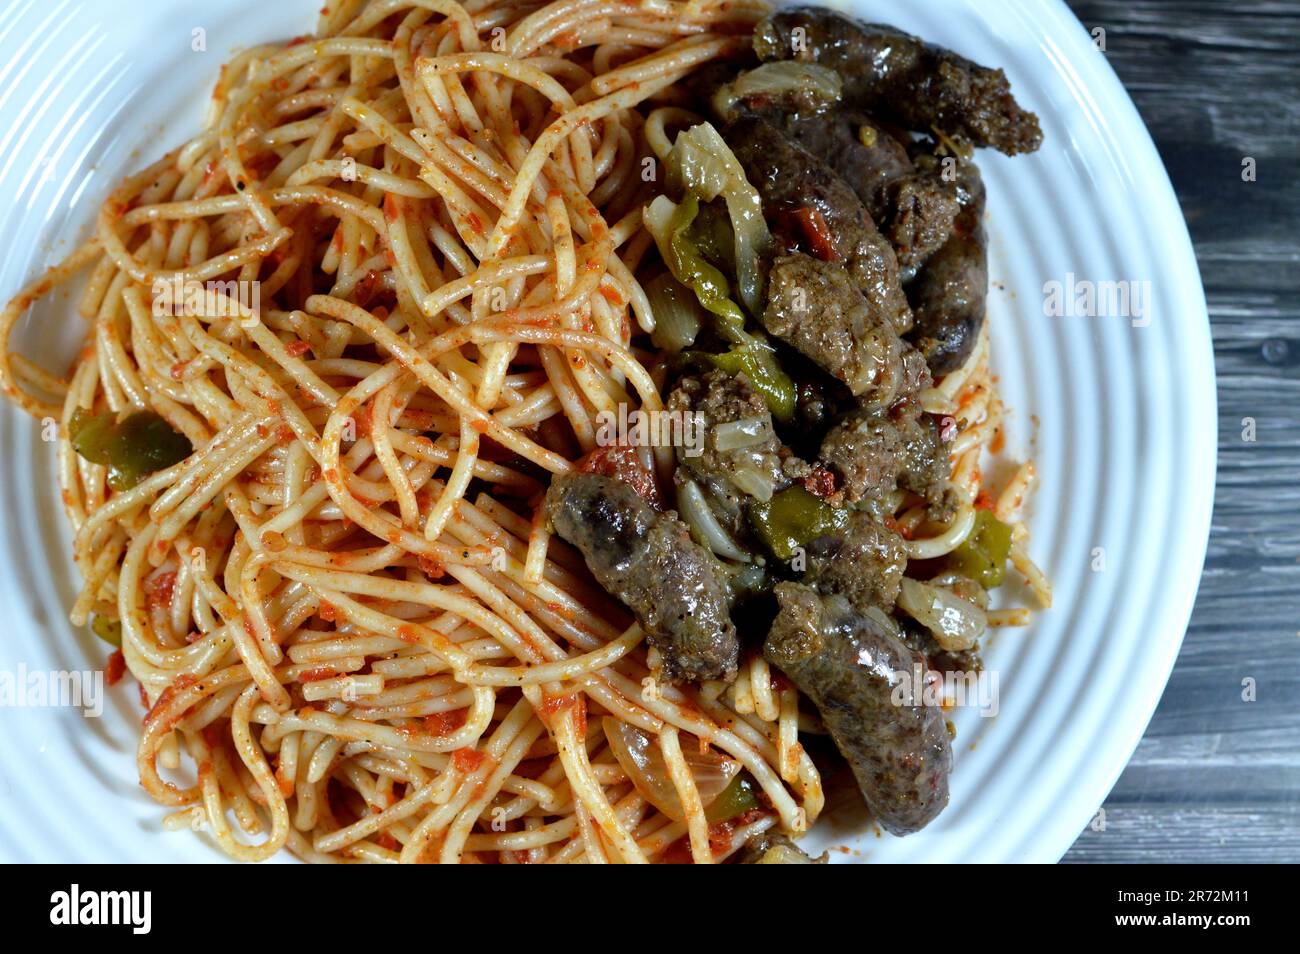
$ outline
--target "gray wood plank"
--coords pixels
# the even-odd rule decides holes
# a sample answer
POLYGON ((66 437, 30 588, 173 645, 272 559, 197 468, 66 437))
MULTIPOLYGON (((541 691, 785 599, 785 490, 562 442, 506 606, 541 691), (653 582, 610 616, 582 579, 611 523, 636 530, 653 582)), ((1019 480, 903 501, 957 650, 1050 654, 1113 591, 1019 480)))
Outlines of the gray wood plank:
POLYGON ((1199 0, 1188 2, 1069 0, 1084 25, 1105 28, 1108 58, 1131 93, 1168 167, 1196 246, 1211 315, 1220 402, 1218 490, 1206 568, 1186 641, 1163 699, 1134 757, 1105 803, 1105 831, 1085 830, 1064 860, 1071 862, 1235 862, 1300 861, 1300 413, 1300 83, 1300 3, 1277 0, 1199 0), (1258 181, 1242 182, 1240 164, 1247 155, 1258 161, 1258 181), (1256 702, 1242 700, 1244 679, 1256 680, 1256 702), (1255 441, 1243 440, 1243 420, 1255 423, 1255 441))
POLYGON ((1107 806, 1106 831, 1084 833, 1065 857, 1065 863, 1253 863, 1294 860, 1300 852, 1300 813, 1294 804, 1280 808, 1276 802, 1270 801, 1233 806, 1125 805, 1107 806))

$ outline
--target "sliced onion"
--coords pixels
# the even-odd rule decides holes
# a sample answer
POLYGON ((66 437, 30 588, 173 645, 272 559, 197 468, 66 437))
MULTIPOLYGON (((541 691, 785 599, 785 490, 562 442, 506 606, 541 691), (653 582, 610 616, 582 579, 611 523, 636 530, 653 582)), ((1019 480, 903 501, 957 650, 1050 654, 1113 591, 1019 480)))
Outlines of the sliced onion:
POLYGON ((989 603, 988 591, 975 580, 954 572, 947 572, 934 577, 928 581, 930 585, 952 592, 960 598, 975 605, 982 610, 987 610, 989 603))
POLYGON ((670 228, 672 219, 677 209, 677 205, 665 195, 658 195, 643 211, 643 220, 646 227, 660 247, 666 247, 671 238, 670 228))
POLYGON ((718 520, 699 486, 693 481, 687 480, 679 487, 678 502, 682 518, 691 529, 693 538, 719 556, 744 562, 752 562, 752 555, 739 546, 718 520))
POLYGON ((945 589, 904 577, 897 605, 932 632, 940 646, 947 651, 964 651, 974 647, 987 628, 987 617, 984 611, 972 603, 945 589))
POLYGON ((644 288, 655 320, 655 328, 651 336, 657 347, 673 352, 679 352, 693 343, 701 328, 705 313, 695 294, 686 288, 667 272, 650 281, 644 288))
POLYGON ((796 97, 821 105, 828 105, 841 99, 842 81, 840 75, 833 70, 813 63, 786 60, 766 63, 740 74, 734 82, 720 87, 713 97, 712 104, 719 115, 730 118, 732 111, 738 102, 758 96, 776 100, 781 104, 796 97))
POLYGON ((765 417, 752 417, 718 424, 713 427, 714 442, 716 449, 723 452, 753 446, 766 440, 769 434, 769 419, 765 417))
MULTIPOLYGON (((603 717, 602 725, 614 756, 640 794, 666 815, 676 821, 685 821, 685 815, 678 793, 668 773, 662 752, 653 737, 635 726, 610 717, 603 717)), ((726 757, 712 748, 702 754, 696 744, 684 738, 681 746, 684 759, 694 779, 702 805, 706 808, 724 791, 742 767, 738 761, 726 757)))
POLYGON ((760 258, 771 242, 771 235, 764 217, 759 193, 748 181, 741 165, 716 129, 710 123, 701 123, 679 134, 668 160, 670 176, 676 176, 684 187, 706 202, 721 196, 725 200, 735 235, 734 251, 738 291, 742 302, 752 315, 760 315, 763 306, 760 258))
POLYGON ((736 487, 763 503, 769 502, 772 498, 775 488, 771 477, 756 466, 746 466, 736 467, 729 476, 736 487))

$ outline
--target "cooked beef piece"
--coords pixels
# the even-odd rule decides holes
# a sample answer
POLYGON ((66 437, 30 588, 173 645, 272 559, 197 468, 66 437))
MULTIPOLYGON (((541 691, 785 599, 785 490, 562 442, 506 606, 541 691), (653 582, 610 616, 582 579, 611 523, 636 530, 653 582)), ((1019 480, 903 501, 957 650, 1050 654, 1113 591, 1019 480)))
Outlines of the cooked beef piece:
MULTIPOLYGON (((737 119, 743 114, 755 116, 773 125, 797 145, 826 164, 854 190, 878 226, 891 219, 890 187, 896 182, 914 173, 914 166, 906 148, 907 134, 901 131, 901 141, 863 112, 835 102, 819 104, 817 109, 798 108, 798 104, 766 96, 736 101, 727 115, 714 114, 725 123, 737 119)), ((696 97, 708 99, 735 79, 737 69, 724 63, 715 63, 693 74, 687 81, 696 97)))
POLYGON ((875 501, 893 492, 897 486, 898 475, 903 469, 906 456, 906 442, 899 424, 888 411, 850 413, 831 428, 822 442, 819 462, 836 476, 836 485, 850 503, 875 501))
POLYGON ((765 98, 761 103, 740 102, 723 121, 734 119, 745 109, 780 129, 787 137, 810 154, 824 162, 855 191, 883 235, 889 239, 895 250, 904 283, 913 276, 917 267, 946 241, 959 208, 953 184, 934 172, 918 172, 907 152, 907 134, 899 129, 897 137, 862 111, 836 104, 815 109, 765 98))
POLYGON ((1036 151, 1043 139, 1037 116, 1018 106, 1003 70, 982 67, 956 54, 885 25, 868 24, 847 15, 820 7, 792 6, 773 13, 755 28, 753 49, 763 61, 794 59, 812 61, 839 71, 844 81, 843 102, 894 120, 914 131, 929 132, 933 126, 951 137, 963 139, 977 146, 991 146, 1009 155, 1036 151))
POLYGON ((866 300, 870 314, 876 321, 888 321, 902 334, 912 326, 910 310, 900 284, 896 256, 888 240, 880 234, 858 196, 827 164, 791 142, 777 127, 754 115, 747 115, 726 126, 722 134, 762 199, 764 215, 779 237, 826 260, 842 261, 866 300))
POLYGON ((579 472, 555 476, 545 497, 546 514, 558 535, 581 551, 591 572, 601 586, 624 603, 642 624, 650 642, 660 652, 668 678, 695 680, 735 678, 740 643, 729 615, 730 594, 721 565, 691 538, 688 528, 671 512, 660 514, 630 484, 614 478, 579 472))
POLYGON ((830 375, 845 384, 864 406, 887 407, 922 384, 914 379, 917 371, 924 373, 920 362, 904 360, 911 349, 900 337, 892 324, 872 310, 843 265, 796 252, 774 258, 768 275, 767 304, 761 321, 768 332, 792 346, 830 375))
POLYGON ((900 487, 924 498, 928 502, 929 518, 939 522, 950 521, 956 509, 955 497, 949 485, 951 466, 938 428, 931 416, 922 412, 915 402, 907 402, 887 410, 858 410, 847 415, 828 432, 821 445, 820 462, 836 476, 838 488, 850 503, 878 501, 900 487))
MULTIPOLYGON (((946 374, 961 366, 974 348, 985 319, 988 287, 987 242, 984 220, 986 192, 980 171, 972 159, 957 160, 957 183, 961 210, 954 223, 951 236, 941 249, 925 263, 908 289, 915 316, 915 326, 909 337, 926 358, 932 372, 936 376, 946 374)), ((917 157, 920 167, 938 167, 941 161, 932 156, 917 157)))
POLYGON ((887 234, 894 246, 899 260, 901 281, 909 282, 918 270, 948 242, 961 207, 951 185, 939 177, 919 170, 893 184, 891 192, 892 211, 887 234))
POLYGON ((819 116, 781 117, 780 127, 797 145, 824 162, 853 189, 878 224, 887 220, 889 211, 888 192, 891 184, 913 172, 914 166, 905 145, 860 111, 837 105, 819 116), (863 140, 863 129, 867 129, 866 138, 872 143, 869 147, 863 140))
POLYGON ((824 595, 838 594, 846 598, 855 611, 862 612, 870 605, 889 612, 895 606, 908 556, 902 538, 862 511, 855 511, 842 531, 813 540, 806 547, 807 566, 803 581, 824 595))
POLYGON ((903 467, 898 476, 898 487, 926 500, 930 519, 943 523, 950 521, 957 511, 957 499, 950 483, 952 465, 938 425, 934 417, 914 407, 903 411, 901 417, 905 456, 903 467))
POLYGON ((903 283, 908 282, 918 267, 947 241, 959 208, 955 185, 944 180, 938 169, 917 170, 904 144, 863 113, 838 106, 819 115, 786 118, 781 125, 791 139, 808 152, 824 161, 853 188, 878 226, 894 247, 903 283))
POLYGON ((859 614, 840 596, 822 597, 804 584, 782 583, 774 587, 780 609, 764 645, 764 656, 784 672, 818 709, 830 735, 852 770, 866 803, 884 829, 899 836, 920 830, 946 807, 952 758, 950 739, 941 708, 923 705, 922 686, 914 686, 914 694, 895 697, 895 689, 905 680, 915 684, 919 670, 924 680, 925 658, 900 642, 892 619, 880 611, 859 614))
POLYGON ((683 377, 666 402, 667 410, 683 414, 697 413, 700 426, 696 431, 703 440, 702 448, 677 448, 679 471, 696 482, 709 496, 725 527, 736 537, 744 537, 748 526, 743 510, 746 500, 753 496, 765 500, 791 482, 786 473, 787 457, 775 432, 770 412, 745 375, 716 370, 700 376, 683 377), (724 446, 737 436, 726 431, 735 431, 737 424, 758 439, 755 443, 724 450, 718 447, 719 438, 724 437, 724 446))
POLYGON ((813 858, 803 851, 787 836, 776 831, 770 830, 751 837, 737 854, 734 861, 740 864, 827 864, 828 856, 825 852, 817 858, 813 858))

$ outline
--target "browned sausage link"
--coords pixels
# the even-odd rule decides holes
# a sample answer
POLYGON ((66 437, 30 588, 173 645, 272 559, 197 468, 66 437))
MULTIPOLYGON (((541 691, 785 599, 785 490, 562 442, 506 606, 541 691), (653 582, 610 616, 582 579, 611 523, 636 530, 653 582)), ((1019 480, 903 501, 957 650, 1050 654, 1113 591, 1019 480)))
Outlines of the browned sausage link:
POLYGON ((735 678, 740 643, 729 613, 730 592, 719 564, 706 550, 691 539, 688 528, 672 513, 659 513, 626 482, 586 472, 555 476, 545 498, 546 515, 559 536, 580 550, 595 579, 608 592, 622 601, 640 621, 651 643, 662 654, 665 673, 672 679, 705 680, 735 678))
POLYGON ((963 206, 954 223, 952 235, 942 248, 927 261, 907 289, 914 311, 915 325, 908 339, 925 355, 932 374, 937 376, 949 373, 962 365, 973 350, 985 320, 988 288, 987 241, 984 220, 986 194, 980 173, 973 160, 959 160, 959 197, 963 206))
POLYGON ((851 187, 820 160, 791 142, 779 129, 757 116, 747 115, 728 125, 722 134, 762 199, 764 216, 780 230, 792 214, 808 212, 820 216, 826 227, 833 257, 844 264, 864 297, 873 319, 891 323, 901 333, 911 327, 911 314, 900 283, 897 260, 892 246, 878 231, 867 210, 851 187))
POLYGON ((781 125, 791 139, 808 152, 824 161, 853 188, 895 250, 903 283, 911 279, 918 267, 947 241, 959 208, 954 185, 937 172, 916 169, 903 143, 863 113, 838 106, 813 116, 787 116, 781 125))
POLYGON ((869 605, 892 611, 897 600, 907 559, 905 544, 901 536, 887 528, 865 511, 853 511, 847 524, 841 532, 814 539, 806 547, 807 569, 802 580, 822 593, 842 595, 855 611, 864 612, 869 605))
POLYGON ((780 610, 765 643, 764 652, 817 707, 834 742, 851 767, 867 805, 885 830, 900 836, 920 830, 940 813, 948 802, 948 779, 952 762, 951 742, 940 707, 920 704, 916 697, 893 699, 901 679, 914 680, 918 666, 924 672, 924 657, 908 649, 894 633, 889 617, 857 615, 841 596, 823 598, 803 584, 783 583, 775 587, 780 610))
POLYGON ((892 184, 913 173, 914 167, 905 145, 862 112, 841 106, 837 106, 817 115, 782 117, 782 128, 797 145, 826 163, 852 187, 878 224, 887 220, 890 212, 889 192, 892 184))
POLYGON ((942 47, 934 46, 890 26, 864 23, 847 15, 818 7, 796 6, 777 11, 759 24, 754 33, 754 49, 761 60, 799 59, 813 61, 839 71, 844 81, 843 101, 896 121, 915 131, 930 133, 932 126, 955 138, 962 138, 978 146, 990 146, 1009 155, 1036 151, 1043 142, 1038 116, 1018 106, 1003 70, 985 68, 942 47))
POLYGON ((904 343, 891 323, 875 314, 845 268, 837 262, 825 262, 800 253, 776 256, 769 271, 768 295, 762 321, 766 330, 795 348, 832 376, 844 383, 863 406, 886 407, 930 383, 923 359, 904 343))
POLYGON ((864 508, 878 515, 889 512, 888 496, 898 487, 926 498, 928 518, 939 523, 948 523, 956 513, 958 497, 949 485, 950 464, 946 446, 932 416, 923 413, 917 401, 906 401, 885 410, 858 409, 847 414, 833 425, 821 443, 818 463, 835 475, 839 491, 849 503, 861 503, 864 508))

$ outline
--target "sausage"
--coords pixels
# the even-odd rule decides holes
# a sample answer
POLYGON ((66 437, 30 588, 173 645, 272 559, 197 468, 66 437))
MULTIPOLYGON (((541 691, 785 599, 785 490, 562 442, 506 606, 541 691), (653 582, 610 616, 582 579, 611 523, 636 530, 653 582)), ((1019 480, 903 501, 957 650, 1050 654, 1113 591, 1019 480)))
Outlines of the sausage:
POLYGON ((857 614, 841 596, 822 597, 802 583, 780 583, 774 588, 780 608, 764 645, 764 656, 794 682, 797 688, 815 704, 835 744, 852 769, 863 798, 882 827, 897 836, 917 832, 935 818, 948 803, 948 780, 952 764, 951 741, 941 709, 904 696, 895 701, 896 687, 926 670, 925 659, 898 640, 896 625, 882 613, 857 614))
POLYGON ((872 320, 890 322, 900 334, 912 326, 910 309, 900 282, 897 258, 888 240, 879 233, 869 213, 852 188, 822 161, 789 140, 776 126, 753 114, 743 115, 724 129, 723 136, 761 198, 764 216, 777 232, 790 231, 787 225, 792 216, 814 214, 824 222, 829 249, 810 249, 823 258, 843 263, 864 297, 872 320))
POLYGON ((890 493, 900 487, 926 499, 929 519, 946 524, 957 511, 956 496, 949 483, 951 464, 940 432, 932 416, 924 413, 916 401, 906 401, 886 410, 860 408, 845 415, 828 431, 820 446, 819 463, 835 475, 837 492, 851 503, 863 503, 866 509, 878 512, 890 493))
POLYGON ((897 599, 908 557, 903 539, 863 511, 853 511, 843 531, 814 539, 806 547, 807 567, 803 580, 823 594, 841 594, 857 612, 863 612, 869 605, 892 611, 897 599))
POLYGON ((738 665, 739 639, 730 615, 730 591, 720 564, 692 538, 686 525, 672 512, 660 513, 625 481, 596 474, 578 472, 555 476, 545 497, 545 512, 557 535, 579 549, 598 584, 628 607, 645 629, 648 641, 662 654, 664 671, 670 679, 700 680, 733 679, 738 665))
POLYGON ((951 238, 925 264, 907 289, 915 320, 909 339, 924 354, 933 376, 939 376, 960 368, 974 349, 986 317, 988 283, 987 238, 984 223, 986 192, 980 173, 972 159, 958 160, 958 194, 962 209, 954 222, 951 238))
POLYGON ((960 139, 978 146, 991 146, 1008 155, 1032 152, 1041 146, 1042 134, 1038 117, 1017 104, 1003 70, 985 68, 949 50, 925 42, 891 26, 865 23, 842 13, 812 6, 793 6, 773 13, 755 28, 753 46, 759 58, 765 61, 788 59, 811 61, 836 70, 843 77, 843 102, 897 122, 911 130, 929 133, 933 126, 953 139, 960 139))
POLYGON ((893 324, 875 314, 845 268, 837 262, 826 262, 798 252, 775 257, 769 272, 766 305, 761 320, 766 331, 783 340, 842 383, 864 406, 886 407, 929 383, 928 374, 918 381, 916 371, 926 371, 919 356, 911 363, 906 359, 912 350, 900 337, 893 324))
POLYGON ((786 116, 781 126, 795 143, 827 164, 852 187, 895 250, 904 285, 914 275, 917 268, 947 241, 960 208, 955 186, 934 169, 917 170, 905 146, 886 129, 861 112, 837 106, 815 116, 786 116))

